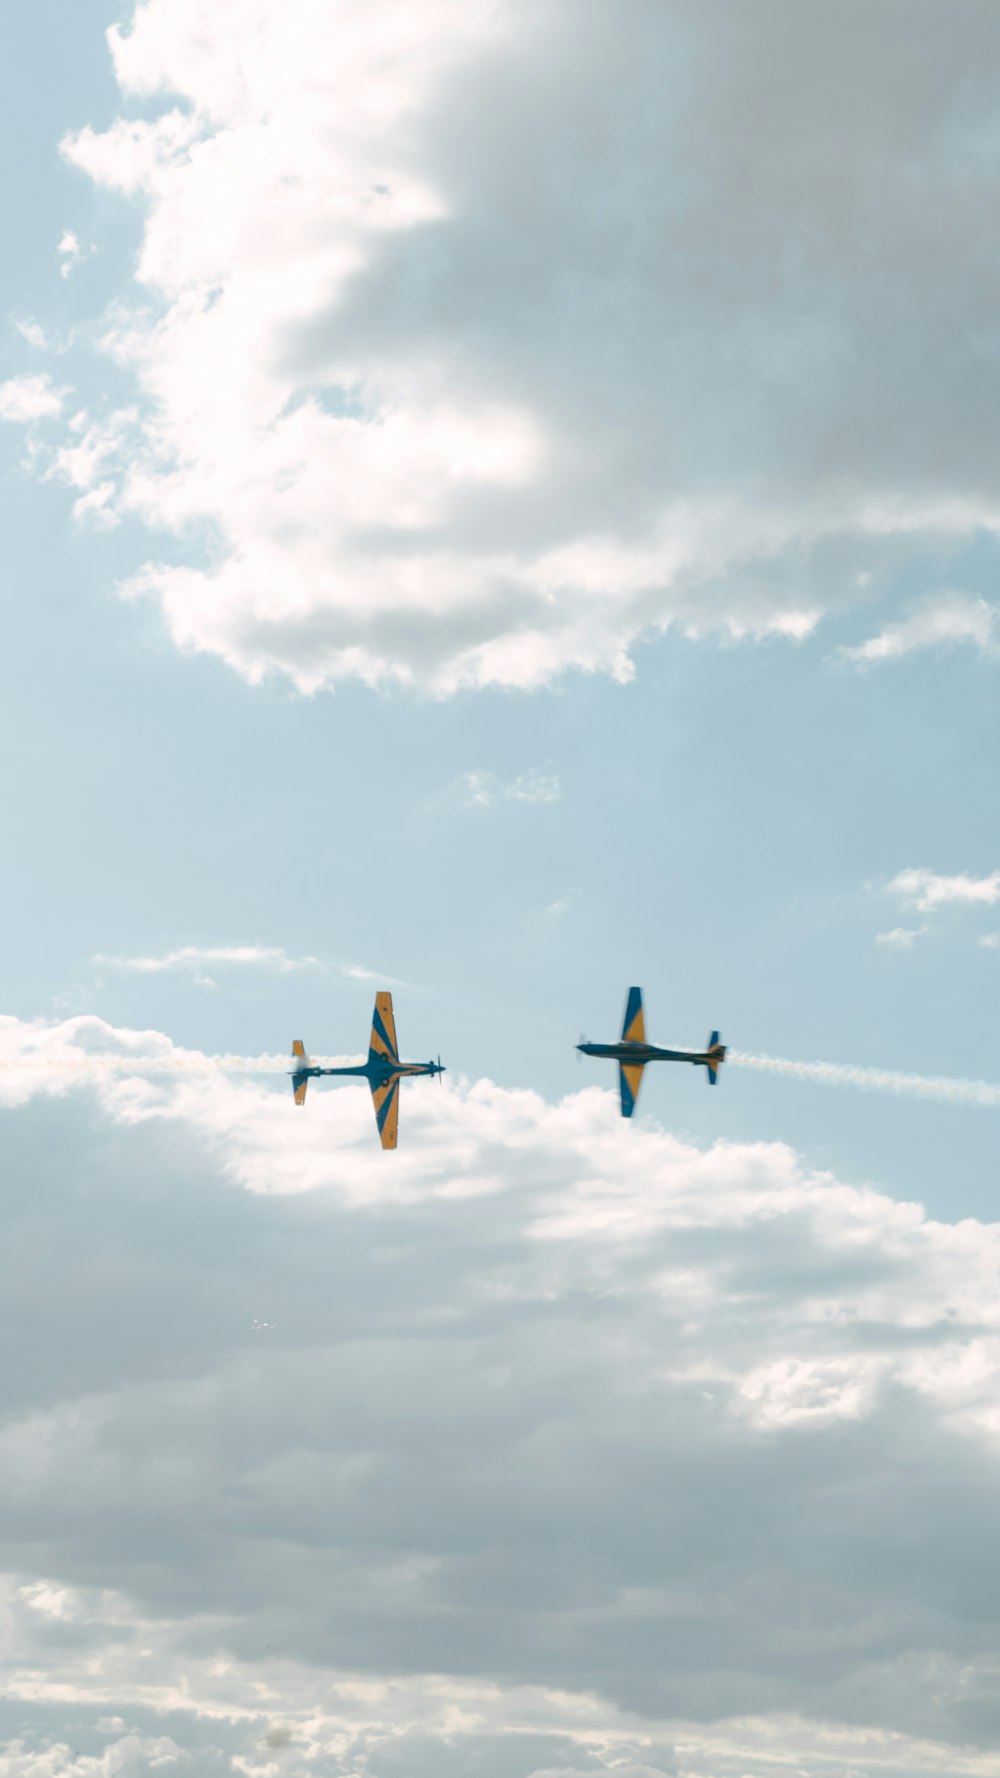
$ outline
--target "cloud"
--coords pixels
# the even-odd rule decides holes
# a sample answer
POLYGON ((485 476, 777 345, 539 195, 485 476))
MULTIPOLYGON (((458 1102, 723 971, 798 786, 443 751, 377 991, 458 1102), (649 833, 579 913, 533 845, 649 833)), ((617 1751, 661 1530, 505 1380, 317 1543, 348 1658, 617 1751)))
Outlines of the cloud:
POLYGON ((57 417, 62 411, 67 391, 56 388, 48 374, 18 376, 0 383, 0 420, 28 422, 57 417))
MULTIPOLYGON (((161 956, 141 956, 131 957, 96 954, 93 962, 145 974, 172 972, 199 971, 207 964, 234 966, 264 966, 286 972, 311 967, 320 967, 315 957, 292 958, 281 947, 250 946, 182 946, 161 956)), ((203 978, 211 985, 216 985, 207 978, 203 978)))
POLYGON ((555 774, 533 768, 507 781, 501 780, 495 774, 480 770, 470 770, 463 773, 442 790, 426 800, 428 806, 452 809, 490 808, 502 803, 529 804, 551 804, 561 799, 560 781, 555 774))
POLYGON ((71 230, 65 230, 60 239, 57 250, 60 258, 60 272, 63 279, 68 279, 88 255, 82 247, 76 234, 71 230))
POLYGON ((29 1738, 20 1736, 0 1748, 5 1778, 144 1778, 147 1773, 180 1773, 189 1765, 183 1751, 171 1737, 162 1735, 145 1737, 127 1733, 111 1743, 98 1755, 84 1754, 64 1741, 32 1745, 29 1738))
POLYGON ((985 652, 994 651, 996 634, 996 608, 986 600, 951 595, 946 600, 925 606, 910 616, 889 626, 862 644, 840 650, 841 657, 862 666, 902 657, 916 650, 971 642, 985 652))
POLYGON ((122 452, 142 449, 138 434, 138 411, 134 408, 112 410, 94 422, 83 408, 76 411, 67 423, 65 443, 54 452, 47 472, 50 478, 60 479, 78 492, 73 508, 74 517, 80 521, 90 521, 110 530, 119 523, 121 517, 116 497, 115 465, 122 452))
POLYGON ((577 900, 579 896, 579 891, 572 887, 565 890, 544 908, 545 914, 557 919, 567 913, 577 900))
POLYGON ((559 800, 561 793, 560 782, 557 776, 532 769, 518 776, 502 788, 500 793, 505 800, 533 804, 548 804, 559 800))
POLYGON ((374 971, 360 965, 341 965, 341 973, 348 978, 371 983, 377 983, 389 987, 400 987, 412 985, 381 971, 374 971))
POLYGON ((164 1034, 118 1031, 92 1018, 47 1025, 0 1020, 0 1093, 19 1080, 20 1108, 5 1112, 5 1240, 0 1256, 0 1337, 14 1358, 0 1376, 1 1624, 9 1652, 4 1692, 33 1723, 115 1715, 142 1737, 167 1731, 198 1773, 254 1757, 274 1724, 289 1726, 291 1772, 400 1778, 679 1771, 711 1778, 847 1769, 988 1775, 997 1761, 997 1591, 989 1580, 1000 1425, 1000 1224, 933 1222, 921 1208, 813 1171, 781 1143, 688 1143, 651 1123, 623 1124, 611 1093, 592 1087, 554 1103, 484 1081, 405 1090, 399 1153, 380 1152, 364 1087, 317 1092, 303 1113, 288 1093, 200 1065, 146 1079, 143 1058, 185 1058, 164 1034), (122 1067, 82 1072, 103 1055, 122 1067))
POLYGON ((965 906, 992 905, 1000 901, 1000 870, 980 878, 962 874, 949 876, 937 874, 926 868, 911 868, 899 872, 886 886, 886 892, 896 895, 919 911, 929 913, 947 905, 965 906))
POLYGON ((17 332, 26 343, 37 350, 47 350, 49 345, 48 337, 43 327, 34 318, 21 318, 14 323, 17 332))
MULTIPOLYGON (((539 686, 571 666, 629 677, 635 640, 674 623, 688 634, 802 639, 823 617, 889 590, 928 542, 999 530, 996 366, 989 352, 998 249, 989 230, 1000 180, 987 69, 1000 51, 1000 16, 975 0, 918 0, 919 29, 899 7, 803 7, 791 0, 697 8, 549 0, 529 11, 487 3, 291 0, 277 12, 249 0, 144 0, 109 39, 124 103, 145 112, 69 136, 63 150, 74 165, 138 206, 144 231, 135 284, 109 311, 103 349, 136 379, 140 439, 109 441, 110 506, 182 541, 132 579, 131 592, 157 601, 177 645, 218 654, 252 682, 279 671, 307 691, 350 677, 447 693, 462 685, 539 686)), ((875 639, 872 659, 902 644, 875 639)))
POLYGON ((910 928, 898 927, 876 934, 876 943, 890 948, 901 949, 910 949, 923 934, 925 928, 910 928))

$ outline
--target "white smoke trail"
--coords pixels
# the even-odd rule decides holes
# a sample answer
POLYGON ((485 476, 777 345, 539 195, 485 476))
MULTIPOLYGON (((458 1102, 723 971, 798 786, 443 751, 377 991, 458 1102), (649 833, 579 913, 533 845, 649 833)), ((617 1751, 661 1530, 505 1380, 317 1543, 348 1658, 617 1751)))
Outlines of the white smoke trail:
MULTIPOLYGON (((111 1074, 133 1076, 211 1073, 290 1075, 294 1063, 288 1055, 241 1056, 230 1054, 212 1055, 176 1049, 161 1053, 83 1053, 66 1048, 47 1049, 41 1044, 30 1052, 0 1057, 0 1074, 42 1073, 50 1076, 81 1075, 97 1078, 111 1074)), ((989 1082, 943 1077, 928 1077, 846 1064, 798 1061, 787 1058, 728 1050, 727 1061, 735 1065, 832 1086, 956 1104, 1000 1107, 1000 1086, 989 1082)), ((358 1061, 357 1057, 310 1057, 314 1064, 330 1068, 358 1061)))
MULTIPOLYGON (((0 1074, 30 1072, 50 1074, 77 1073, 97 1077, 107 1073, 138 1075, 223 1072, 230 1073, 290 1074, 295 1066, 290 1056, 265 1055, 250 1057, 229 1054, 209 1055, 197 1052, 177 1051, 161 1054, 90 1054, 58 1052, 50 1053, 40 1049, 31 1054, 0 1057, 0 1074)), ((311 1064, 324 1067, 343 1065, 352 1058, 309 1057, 311 1064)))
POLYGON ((873 1068, 822 1062, 802 1062, 780 1057, 747 1054, 729 1049, 727 1060, 737 1065, 829 1085, 927 1100, 992 1107, 1000 1106, 1000 1086, 988 1082, 944 1077, 927 1077, 873 1068))

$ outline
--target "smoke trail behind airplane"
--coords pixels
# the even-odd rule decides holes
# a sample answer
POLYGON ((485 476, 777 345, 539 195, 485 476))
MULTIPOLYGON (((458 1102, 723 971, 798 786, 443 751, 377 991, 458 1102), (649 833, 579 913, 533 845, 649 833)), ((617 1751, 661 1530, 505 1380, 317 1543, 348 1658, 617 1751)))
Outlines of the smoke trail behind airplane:
POLYGON ((729 1049, 727 1059, 731 1064, 826 1085, 947 1103, 1000 1108, 1000 1085, 982 1081, 943 1077, 928 1077, 868 1067, 822 1062, 803 1062, 781 1057, 750 1054, 729 1049))
MULTIPOLYGON (((88 1076, 95 1079, 116 1075, 135 1077, 224 1073, 235 1074, 288 1075, 292 1070, 292 1059, 284 1055, 239 1056, 230 1054, 210 1055, 184 1050, 158 1054, 84 1053, 56 1049, 50 1052, 41 1045, 30 1053, 0 1058, 0 1074, 42 1073, 51 1076, 88 1076)), ((932 1101, 989 1108, 1000 1107, 1000 1085, 984 1081, 944 1077, 928 1077, 870 1067, 760 1055, 728 1049, 728 1064, 824 1085, 932 1101)), ((321 1066, 334 1066, 351 1060, 345 1057, 311 1058, 321 1066)))
MULTIPOLYGON (((181 1051, 159 1055, 108 1053, 89 1054, 58 1052, 51 1053, 39 1048, 31 1054, 0 1058, 0 1073, 42 1072, 48 1074, 77 1073, 97 1077, 110 1073, 135 1076, 222 1072, 227 1073, 290 1074, 293 1065, 291 1057, 268 1055, 253 1057, 228 1054, 214 1055, 181 1051)), ((351 1060, 347 1057, 313 1058, 319 1065, 330 1066, 351 1060)))

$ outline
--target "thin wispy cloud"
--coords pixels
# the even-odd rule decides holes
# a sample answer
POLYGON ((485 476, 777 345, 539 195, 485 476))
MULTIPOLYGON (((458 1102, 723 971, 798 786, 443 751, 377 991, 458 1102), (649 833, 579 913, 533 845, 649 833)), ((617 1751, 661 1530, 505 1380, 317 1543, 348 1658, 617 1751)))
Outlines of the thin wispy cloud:
POLYGON ((561 799, 560 779, 553 773, 532 768, 507 781, 490 772, 475 770, 466 771, 426 801, 434 808, 456 810, 487 809, 506 804, 536 805, 553 804, 561 799))
POLYGON ((33 318, 27 317, 16 320, 14 324, 17 332, 24 341, 34 349, 39 350, 46 350, 49 344, 48 337, 42 325, 33 318))
POLYGON ((568 913, 579 897, 579 891, 574 888, 569 888, 552 900, 544 909, 545 914, 553 918, 559 918, 568 913))
POLYGON ((340 969, 341 974, 348 978, 365 982, 374 983, 388 987, 404 987, 410 985, 399 978, 393 977, 384 972, 372 970, 366 967, 355 964, 341 964, 340 969))
POLYGON ((925 927, 915 928, 896 927, 876 934, 876 943, 887 948, 900 949, 910 949, 924 933, 925 927))
POLYGON ((561 794, 560 781, 555 774, 532 769, 501 787, 500 795, 502 800, 532 804, 548 804, 560 800, 561 794))
POLYGON ((204 985, 215 986, 214 982, 198 975, 206 966, 263 967, 285 972, 321 967, 319 960, 313 956, 291 957, 283 948, 259 946, 184 946, 160 955, 129 956, 97 954, 93 959, 95 963, 143 974, 194 971, 204 985))
POLYGON ((986 600, 955 594, 925 605, 905 618, 889 625, 863 643, 838 650, 839 658, 860 667, 869 666, 900 659, 916 651, 970 643, 985 652, 992 652, 996 646, 998 634, 997 608, 986 600))
POLYGON ((962 873, 951 875, 937 874, 926 867, 904 869, 886 884, 886 892, 897 896, 920 912, 932 913, 946 906, 962 907, 992 906, 1000 900, 1000 869, 980 878, 962 873))

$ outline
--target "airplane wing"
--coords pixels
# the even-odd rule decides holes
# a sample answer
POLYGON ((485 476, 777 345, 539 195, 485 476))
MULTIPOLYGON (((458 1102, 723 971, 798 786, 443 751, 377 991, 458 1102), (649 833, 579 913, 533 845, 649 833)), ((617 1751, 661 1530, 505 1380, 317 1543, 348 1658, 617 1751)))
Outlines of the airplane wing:
POLYGON ((389 1081, 372 1087, 373 1104, 382 1146, 385 1150, 395 1149, 397 1145, 400 1077, 396 1076, 389 1081))
POLYGON ((641 988, 633 986, 629 990, 622 1032, 622 1041, 645 1042, 645 1028, 641 988))
POLYGON ((376 996, 369 1050, 369 1060, 375 1055, 397 1063, 398 1059, 397 1043, 391 994, 386 991, 379 991, 376 996))
POLYGON ((644 1064, 620 1064, 620 1077, 621 1109, 623 1117, 631 1117, 635 1107, 642 1081, 644 1064))

